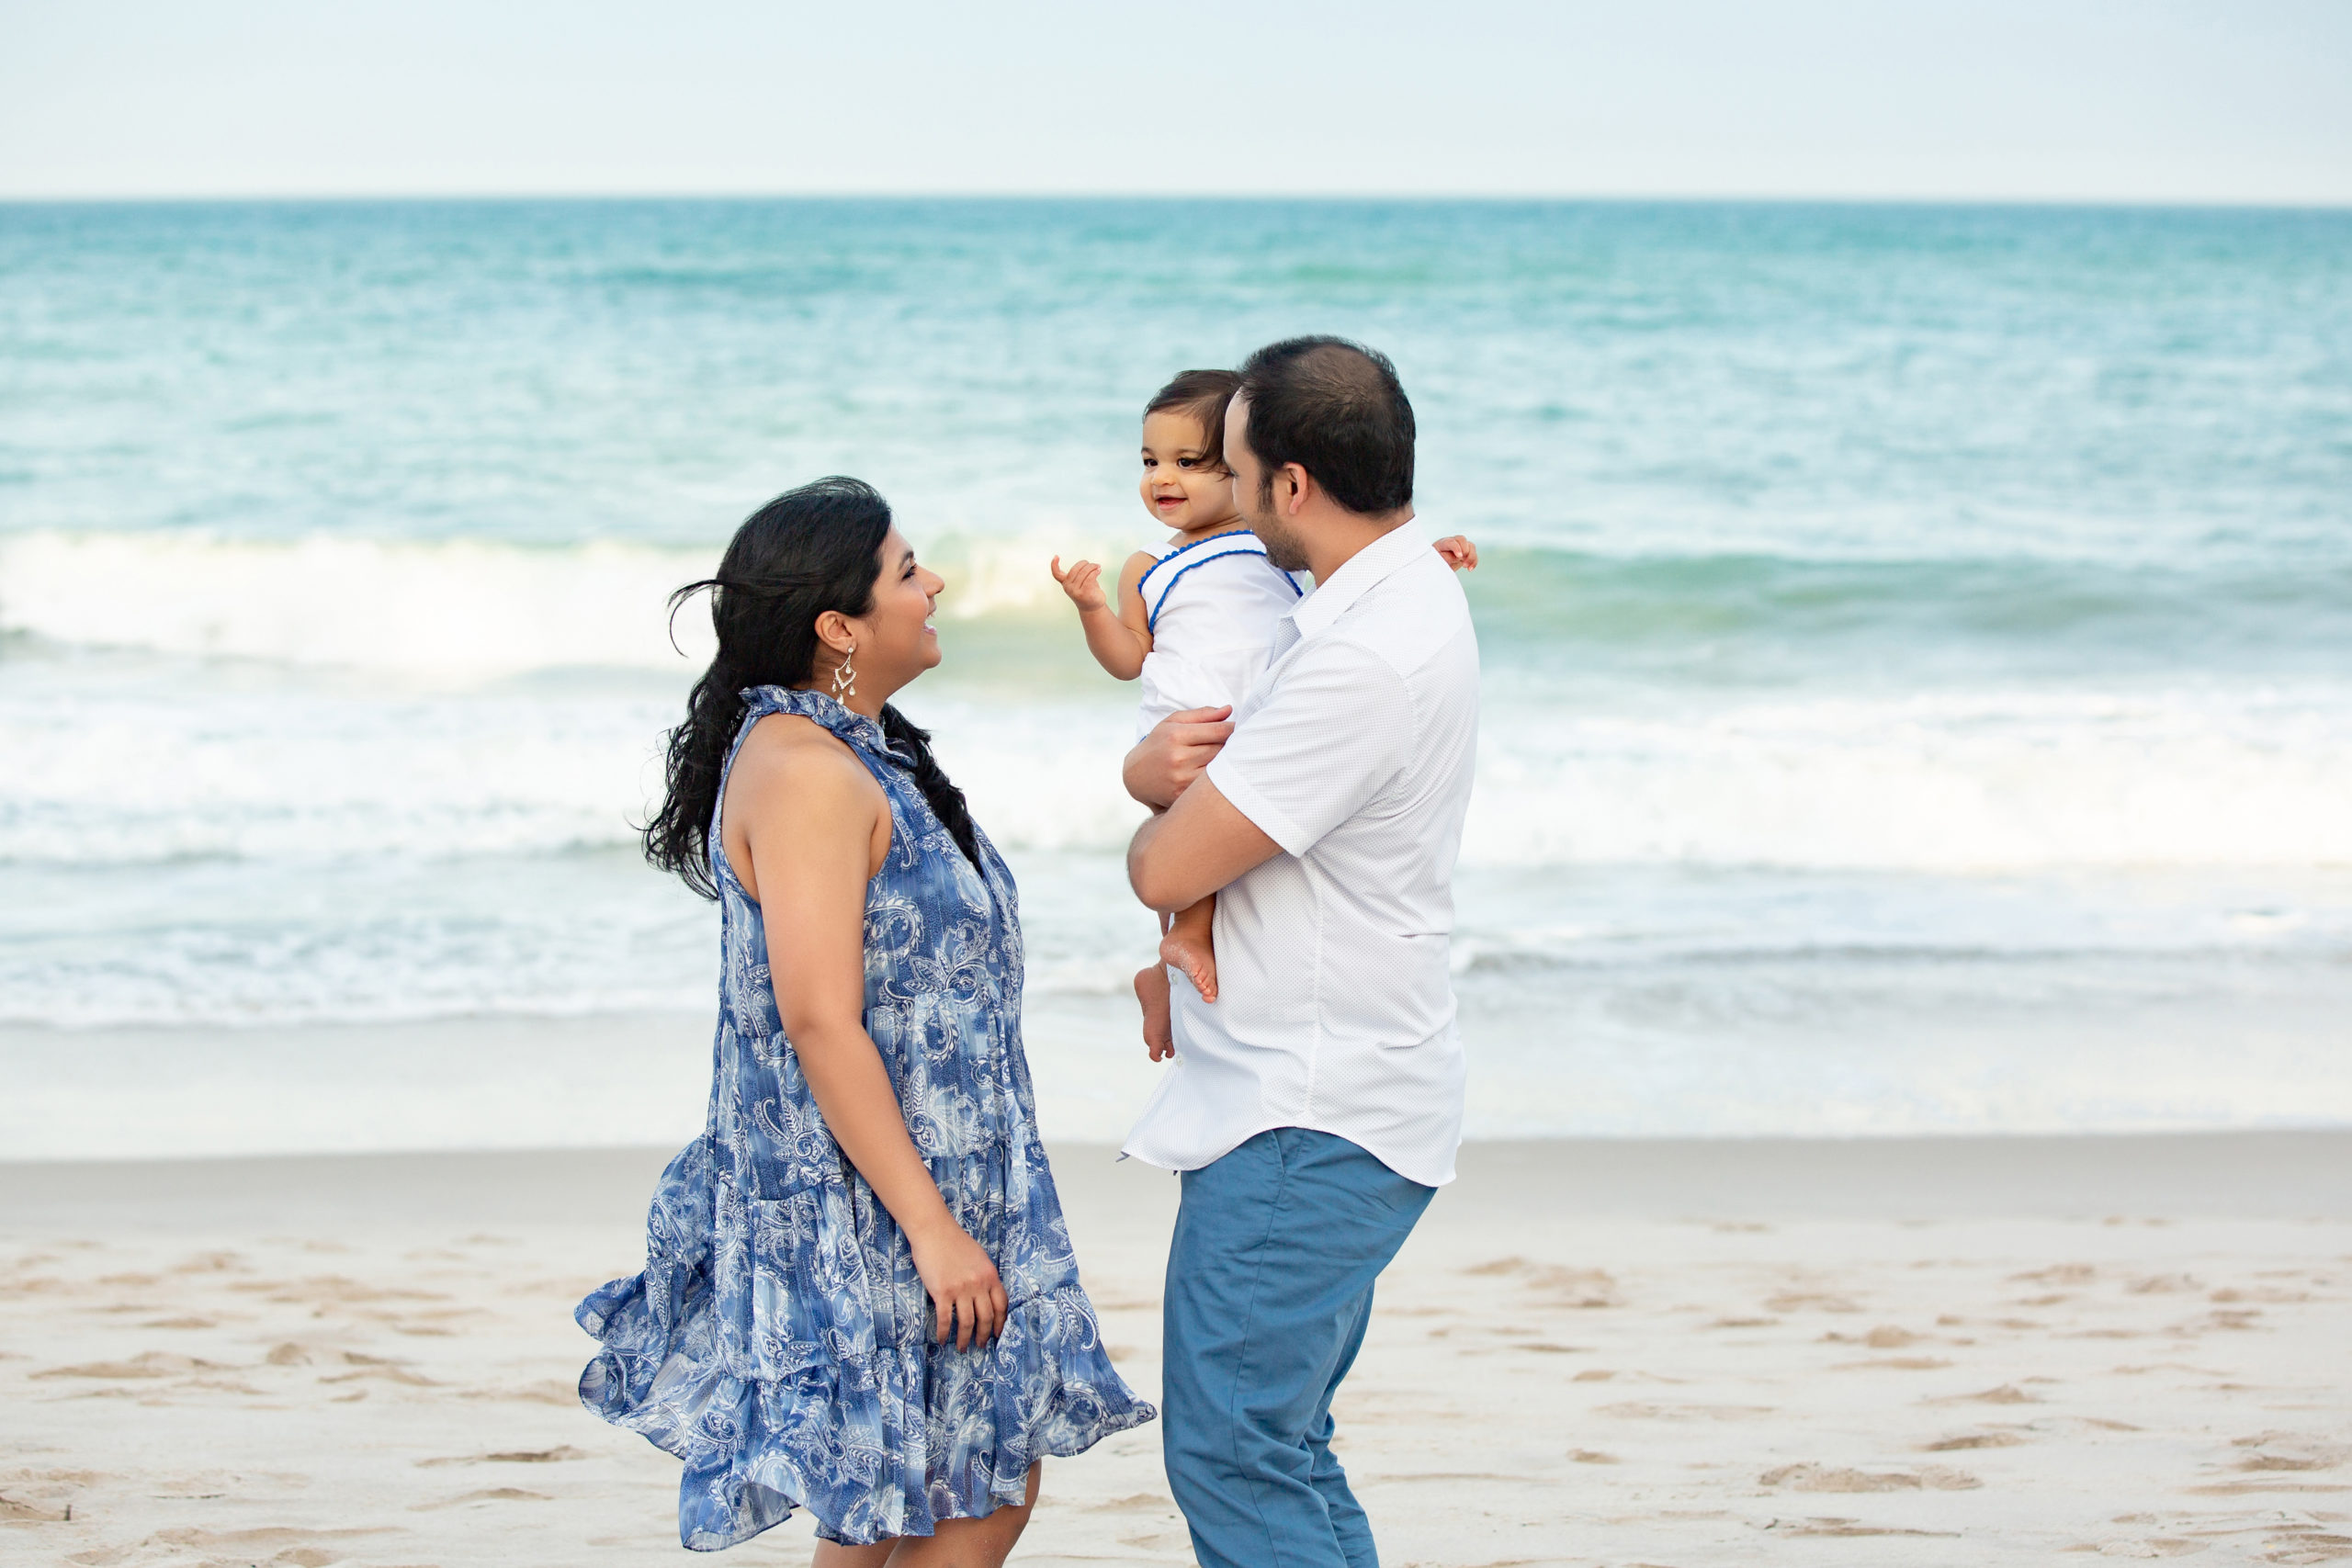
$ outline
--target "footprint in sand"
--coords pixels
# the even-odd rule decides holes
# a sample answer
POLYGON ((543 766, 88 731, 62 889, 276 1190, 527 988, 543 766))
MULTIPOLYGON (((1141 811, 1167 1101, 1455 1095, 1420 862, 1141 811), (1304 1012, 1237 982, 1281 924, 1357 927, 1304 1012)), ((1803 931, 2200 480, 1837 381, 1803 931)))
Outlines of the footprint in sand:
POLYGON ((2013 1433, 2004 1432, 1982 1432, 1950 1438, 1921 1445, 1921 1452, 1944 1452, 1991 1449, 2023 1445, 2027 1439, 2013 1433))
POLYGON ((1759 1476, 1759 1484, 1769 1489, 1785 1488, 1803 1493, 1858 1494, 1918 1490, 1957 1491, 1979 1488, 1983 1483, 1965 1472, 1935 1466, 1922 1467, 1918 1472, 1868 1472, 1856 1469, 1831 1468, 1813 1463, 1801 1463, 1776 1468, 1759 1476))
POLYGON ((2169 1274, 2144 1277, 2132 1281, 2125 1287, 2130 1293, 2144 1295, 2149 1294, 2188 1293, 2201 1292, 2204 1288, 2201 1283, 2188 1274, 2169 1274))
POLYGON ((1550 1268, 1533 1273, 1525 1283, 1532 1289, 1555 1294, 1555 1304, 1577 1309, 1592 1310, 1613 1308, 1623 1304, 1623 1295, 1615 1279, 1603 1270, 1585 1269, 1550 1268))
POLYGON ((2233 1448, 2251 1450, 2233 1467, 2240 1471, 2298 1472, 2334 1470, 2352 1459, 2352 1446, 2325 1437, 2282 1431, 2269 1431, 2233 1440, 2233 1448))
POLYGON ((579 1402, 576 1386, 569 1382, 560 1382, 520 1388, 492 1387, 461 1390, 457 1396, 467 1400, 523 1403, 576 1409, 579 1402))
POLYGON ((1676 1421, 1716 1421, 1762 1418, 1779 1414, 1775 1407, 1732 1405, 1671 1405, 1635 1402, 1599 1406, 1595 1414, 1629 1418, 1676 1421))
POLYGON ((174 1266, 171 1272, 177 1274, 194 1274, 241 1271, 249 1267, 239 1254, 227 1251, 215 1251, 195 1255, 174 1266))
POLYGON ((349 1552, 326 1551, 312 1544, 321 1541, 399 1532, 382 1527, 305 1529, 268 1527, 237 1530, 209 1530, 194 1527, 174 1527, 156 1531, 149 1540, 163 1544, 205 1549, 241 1549, 233 1554, 241 1560, 250 1560, 256 1551, 277 1548, 276 1561, 302 1563, 308 1568, 346 1558, 349 1552))
POLYGON ((65 1379, 114 1380, 135 1380, 183 1376, 197 1372, 216 1372, 234 1370, 225 1364, 157 1351, 148 1351, 124 1361, 95 1362, 44 1370, 28 1374, 28 1380, 65 1379))
POLYGON ((0 1522, 17 1522, 39 1523, 70 1522, 72 1504, 65 1502, 53 1505, 31 1501, 0 1491, 0 1522))
POLYGON ((427 1468, 489 1463, 550 1463, 589 1459, 593 1456, 587 1451, 565 1444, 549 1449, 536 1450, 510 1450, 476 1455, 431 1458, 414 1461, 418 1468, 427 1468))
POLYGON ((2027 1393, 2011 1384, 2004 1384, 1974 1393, 1947 1396, 1929 1401, 1934 1404, 1981 1403, 1997 1404, 2018 1404, 2041 1402, 2034 1395, 2027 1393))
POLYGON ((1954 1538, 1959 1532, 1868 1525, 1853 1518, 1815 1517, 1802 1520, 1773 1520, 1763 1528, 1775 1533, 1802 1537, 1854 1538, 1885 1537, 1954 1538))
POLYGON ((1890 1325, 1871 1328, 1866 1335, 1849 1336, 1832 1330, 1821 1336, 1824 1343, 1861 1344, 1872 1348, 1888 1349, 1905 1348, 1922 1341, 1926 1337, 1890 1325))
POLYGON ((2217 1303, 2256 1302, 2279 1304, 2305 1303, 2312 1300, 2311 1292, 2273 1287, 2253 1287, 2249 1288, 2223 1288, 2213 1291, 2208 1299, 2217 1303))
POLYGON ((1861 1310, 1857 1304, 1844 1297, 1829 1292, 1794 1291, 1782 1292, 1769 1299, 1765 1304, 1770 1311, 1782 1314, 1808 1310, 1836 1313, 1855 1313, 1861 1310))
POLYGON ((2315 1564, 2352 1560, 2352 1538, 2319 1524, 2294 1524, 2287 1526, 2283 1533, 2269 1536, 2264 1542, 2267 1562, 2282 1564, 2315 1564))
POLYGON ((2091 1265, 2077 1263, 2065 1263, 2008 1276, 2009 1281, 2042 1284, 2046 1286, 2064 1286, 2076 1287, 2089 1283, 2097 1278, 2097 1271, 2091 1265))
POLYGON ((2209 1543, 2182 1538, 2150 1537, 2115 1540, 2082 1544, 2064 1549, 2070 1552, 2092 1553, 2103 1556, 2153 1559, 2194 1555, 2205 1551, 2209 1543))
POLYGON ((318 1381, 322 1383, 338 1384, 365 1380, 378 1380, 415 1387, 440 1387, 437 1382, 411 1371, 401 1363, 353 1351, 345 1351, 342 1359, 351 1370, 336 1374, 321 1376, 318 1381))
POLYGON ((502 1487, 474 1491, 439 1502, 412 1506, 411 1511, 431 1511, 476 1503, 508 1501, 553 1501, 549 1495, 511 1487, 502 1487))

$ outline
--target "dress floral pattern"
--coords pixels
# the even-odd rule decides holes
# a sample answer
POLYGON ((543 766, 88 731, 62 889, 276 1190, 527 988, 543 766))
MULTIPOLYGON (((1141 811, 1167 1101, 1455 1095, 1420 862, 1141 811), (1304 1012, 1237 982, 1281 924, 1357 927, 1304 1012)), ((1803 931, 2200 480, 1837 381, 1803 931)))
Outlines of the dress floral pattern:
POLYGON ((892 818, 888 858, 866 889, 865 1021, 899 1098, 909 1132, 955 1216, 998 1266, 1010 1309, 999 1339, 964 1351, 942 1345, 905 1236, 828 1132, 778 1018, 760 911, 733 875, 714 819, 710 857, 720 897, 724 962, 707 1128, 664 1171, 650 1212, 646 1269, 592 1292, 574 1315, 604 1346, 579 1382, 584 1405, 682 1459, 680 1536, 687 1548, 716 1551, 742 1541, 808 1506, 826 1539, 866 1544, 1021 1502, 1033 1461, 1074 1454, 1155 1416, 1113 1369, 1080 1277, 1043 1145, 1020 1031, 1023 955, 1013 878, 983 835, 977 868, 937 818, 878 724, 813 691, 754 688, 733 750, 761 716, 786 712, 814 719, 850 746, 884 788, 892 818))

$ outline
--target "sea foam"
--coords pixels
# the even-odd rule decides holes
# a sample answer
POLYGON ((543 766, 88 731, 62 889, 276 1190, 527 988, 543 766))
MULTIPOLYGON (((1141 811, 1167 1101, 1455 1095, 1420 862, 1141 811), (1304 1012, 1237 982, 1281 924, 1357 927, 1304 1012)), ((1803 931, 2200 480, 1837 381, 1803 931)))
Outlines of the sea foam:
MULTIPOLYGON (((64 644, 440 675, 492 675, 573 667, 675 668, 664 599, 677 585, 709 574, 716 554, 603 541, 546 549, 469 541, 393 541, 315 536, 289 542, 218 538, 200 535, 44 532, 0 539, 0 628, 64 644)), ((678 647, 706 660, 712 644, 707 613, 677 615, 678 647)))
MULTIPOLYGON (((430 679, 497 677, 547 670, 605 668, 670 671, 707 662, 715 645, 707 608, 697 601, 668 613, 670 592, 715 571, 718 552, 604 540, 546 547, 471 540, 390 540, 317 535, 287 541, 231 538, 198 533, 42 531, 0 538, 0 629, 61 644, 386 671, 430 679)), ((1000 538, 952 536, 922 543, 924 557, 948 576, 941 610, 952 619, 1048 609, 1062 597, 1046 571, 1048 559, 1091 554, 1116 568, 1118 546, 1081 528, 1000 538)))

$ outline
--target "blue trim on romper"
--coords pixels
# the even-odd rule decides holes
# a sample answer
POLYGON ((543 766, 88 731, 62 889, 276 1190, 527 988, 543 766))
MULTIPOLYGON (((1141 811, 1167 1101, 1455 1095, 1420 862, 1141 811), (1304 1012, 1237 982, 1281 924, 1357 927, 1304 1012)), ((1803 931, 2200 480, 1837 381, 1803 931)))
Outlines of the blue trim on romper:
POLYGON ((1214 560, 1251 554, 1266 560, 1299 599, 1305 596, 1293 576, 1272 563, 1263 546, 1248 528, 1223 531, 1184 546, 1159 558, 1138 580, 1139 597, 1153 573, 1162 566, 1182 555, 1219 540, 1248 536, 1252 546, 1238 546, 1187 563, 1171 577, 1160 593, 1158 603, 1148 608, 1147 629, 1156 633, 1157 619, 1164 608, 1167 598, 1184 574, 1214 560))

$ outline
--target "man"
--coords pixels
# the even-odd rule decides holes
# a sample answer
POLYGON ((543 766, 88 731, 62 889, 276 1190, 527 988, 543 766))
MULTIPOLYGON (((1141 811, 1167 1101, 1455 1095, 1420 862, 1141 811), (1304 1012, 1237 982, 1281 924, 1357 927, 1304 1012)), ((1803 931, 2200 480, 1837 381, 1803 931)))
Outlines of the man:
POLYGON ((1164 1298, 1165 1463, 1204 1568, 1375 1568, 1372 1531, 1330 1450, 1330 1402, 1363 1341, 1376 1279, 1454 1166, 1464 1073, 1449 978, 1450 883, 1471 787, 1478 695, 1477 647, 1461 588, 1411 517, 1414 415, 1389 361, 1337 338, 1298 338, 1263 348, 1249 359, 1227 416, 1225 452, 1242 514, 1278 567, 1312 571, 1317 584, 1280 626, 1266 672, 1224 724, 1219 709, 1176 715, 1136 745, 1125 769, 1130 793, 1160 811, 1136 833, 1129 852, 1131 884, 1147 906, 1174 911, 1215 892, 1220 1000, 1207 1005, 1181 976, 1174 983, 1178 1057, 1125 1145, 1130 1156, 1184 1173, 1164 1298))

